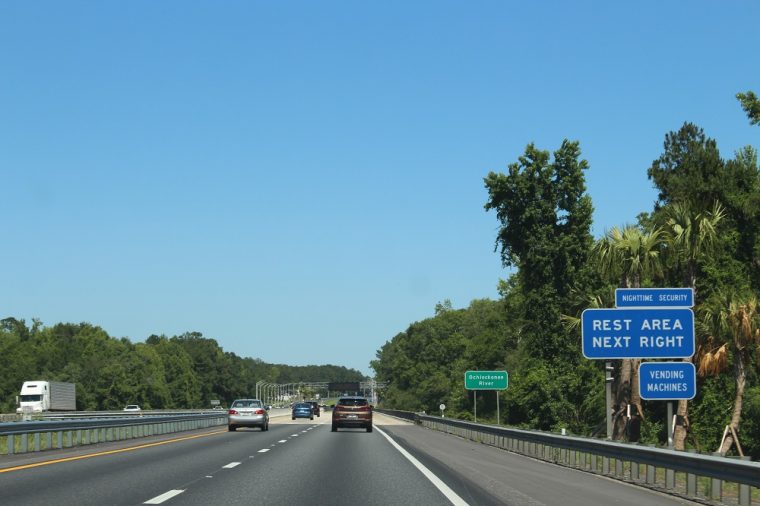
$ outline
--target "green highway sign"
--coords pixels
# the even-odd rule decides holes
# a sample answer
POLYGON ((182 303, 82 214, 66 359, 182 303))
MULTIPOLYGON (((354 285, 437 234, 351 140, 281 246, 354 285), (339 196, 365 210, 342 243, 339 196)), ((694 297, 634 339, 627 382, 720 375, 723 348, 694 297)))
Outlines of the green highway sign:
POLYGON ((465 371, 465 388, 469 390, 503 390, 508 388, 508 375, 507 371, 465 371))

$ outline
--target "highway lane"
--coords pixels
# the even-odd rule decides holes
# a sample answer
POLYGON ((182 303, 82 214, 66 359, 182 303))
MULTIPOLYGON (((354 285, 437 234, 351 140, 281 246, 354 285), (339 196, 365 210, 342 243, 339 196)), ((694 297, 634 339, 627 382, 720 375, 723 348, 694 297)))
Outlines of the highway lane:
MULTIPOLYGON (((115 445, 101 445, 17 459, 13 463, 30 463, 62 456, 77 457, 105 450, 120 452, 8 472, 0 472, 0 503, 22 505, 144 504, 148 501, 171 505, 243 504, 262 501, 272 504, 293 504, 304 501, 316 504, 398 504, 439 505, 450 501, 381 434, 385 432, 436 475, 467 504, 561 505, 602 504, 671 505, 692 503, 597 476, 552 465, 401 422, 376 414, 376 429, 372 434, 358 429, 331 433, 329 412, 313 421, 274 418, 268 432, 245 428, 229 434, 225 427, 191 434, 183 433, 171 436, 176 442, 148 446, 162 441, 141 439, 115 445)), ((0 461, 0 468, 12 463, 0 461)))
MULTIPOLYGON (((139 504, 181 490, 179 494, 166 500, 165 504, 251 504, 254 498, 264 498, 272 504, 291 504, 301 500, 318 501, 321 496, 327 504, 394 504, 416 502, 420 504, 443 504, 447 499, 377 432, 367 433, 361 430, 330 431, 329 416, 313 420, 275 420, 267 433, 252 429, 241 429, 233 433, 222 430, 210 431, 192 438, 154 446, 145 446, 141 440, 133 440, 131 450, 8 472, 0 472, 0 501, 5 504, 24 505, 68 505, 139 504)), ((97 449, 89 448, 82 454, 93 454, 97 449)))
POLYGON ((604 505, 657 506, 694 505, 698 503, 594 474, 563 467, 512 453, 493 447, 409 424, 397 424, 385 428, 389 435, 449 485, 455 492, 469 503, 482 505, 549 506, 555 505, 572 506, 604 505))

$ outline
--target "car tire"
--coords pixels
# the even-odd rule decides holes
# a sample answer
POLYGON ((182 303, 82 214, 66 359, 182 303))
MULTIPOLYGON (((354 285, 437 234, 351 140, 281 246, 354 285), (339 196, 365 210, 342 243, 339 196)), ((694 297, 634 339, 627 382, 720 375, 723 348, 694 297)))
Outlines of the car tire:
POLYGON ((236 431, 236 426, 232 425, 229 425, 227 430, 231 432, 236 431))
POLYGON ((292 420, 295 420, 297 418, 294 416, 292 416, 292 420))
POLYGON ((310 420, 313 420, 314 419, 313 414, 310 418, 310 420))
POLYGON ((370 425, 366 427, 366 431, 367 433, 371 433, 373 430, 373 429, 372 425, 370 425))
POLYGON ((336 426, 338 425, 332 424, 332 426, 331 431, 333 432, 337 432, 338 427, 336 426))

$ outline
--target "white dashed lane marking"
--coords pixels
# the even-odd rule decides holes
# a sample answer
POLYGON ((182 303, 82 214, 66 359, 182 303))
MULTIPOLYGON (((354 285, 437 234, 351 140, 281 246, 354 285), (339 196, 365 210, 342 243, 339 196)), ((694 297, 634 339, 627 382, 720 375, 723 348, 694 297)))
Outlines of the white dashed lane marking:
MULTIPOLYGON (((160 504, 184 492, 184 490, 170 490, 165 493, 155 497, 142 504, 160 504)), ((222 467, 225 469, 231 469, 239 466, 242 462, 232 462, 222 467)), ((271 448, 259 449, 258 453, 264 453, 269 452, 271 448)), ((317 426, 313 426, 301 431, 303 435, 317 426)), ((289 440, 283 439, 278 441, 278 443, 285 443, 289 440)), ((297 437, 300 435, 296 433, 291 435, 290 437, 297 437)), ((206 478, 213 478, 209 475, 206 475, 206 478)), ((253 456, 249 456, 249 459, 253 459, 253 456)), ((270 446, 274 447, 275 443, 270 446)))
POLYGON ((143 503, 144 504, 160 504, 166 501, 171 498, 176 496, 184 492, 184 490, 170 490, 165 493, 155 497, 143 503))

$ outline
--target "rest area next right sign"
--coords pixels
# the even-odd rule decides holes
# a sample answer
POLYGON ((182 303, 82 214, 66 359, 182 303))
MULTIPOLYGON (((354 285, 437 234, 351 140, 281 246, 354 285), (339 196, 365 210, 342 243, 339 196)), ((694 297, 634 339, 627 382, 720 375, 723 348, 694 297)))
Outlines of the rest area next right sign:
POLYGON ((582 343, 583 355, 590 359, 669 358, 687 358, 693 355, 695 351, 694 316, 692 310, 687 308, 631 309, 605 308, 601 309, 586 309, 582 314, 582 343))

